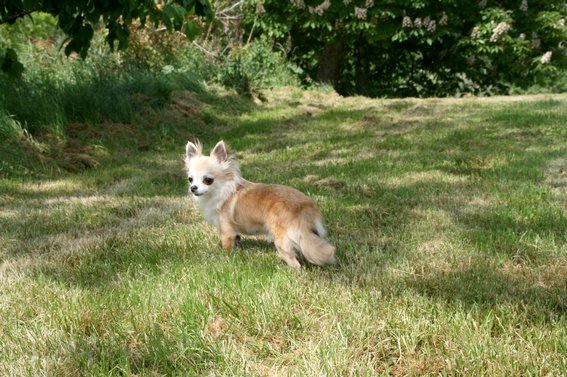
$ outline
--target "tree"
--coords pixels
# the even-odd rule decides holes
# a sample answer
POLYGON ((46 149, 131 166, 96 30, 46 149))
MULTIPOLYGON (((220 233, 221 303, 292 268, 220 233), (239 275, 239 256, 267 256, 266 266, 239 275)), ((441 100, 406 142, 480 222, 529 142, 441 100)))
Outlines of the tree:
MULTIPOLYGON (((162 24, 169 30, 182 31, 190 38, 194 37, 199 30, 195 20, 190 16, 210 17, 212 13, 208 0, 139 0, 118 1, 106 0, 73 0, 69 1, 47 0, 0 0, 0 24, 14 24, 19 18, 30 17, 37 12, 48 13, 58 18, 58 27, 66 33, 68 37, 65 47, 65 53, 69 55, 74 52, 86 58, 95 29, 103 28, 107 30, 106 40, 111 49, 117 48, 122 49, 126 48, 130 34, 130 27, 134 21, 140 22, 142 26, 148 21, 155 25, 162 24)), ((0 56, 0 70, 15 74, 21 73, 23 67, 18 61, 16 52, 8 46, 0 56)))
POLYGON ((565 25, 567 10, 563 0, 501 0, 497 2, 485 0, 288 0, 245 0, 248 5, 244 24, 252 25, 281 45, 288 46, 291 59, 304 70, 306 78, 331 83, 342 94, 368 93, 375 96, 423 96, 465 93, 503 93, 512 85, 527 86, 539 77, 548 76, 567 66, 567 29, 565 25))

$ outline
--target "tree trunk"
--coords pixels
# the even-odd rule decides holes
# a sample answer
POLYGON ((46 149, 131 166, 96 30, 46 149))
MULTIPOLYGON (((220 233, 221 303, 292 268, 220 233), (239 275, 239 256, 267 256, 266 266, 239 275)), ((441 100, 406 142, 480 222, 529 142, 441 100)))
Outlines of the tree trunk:
POLYGON ((355 87, 356 94, 367 96, 368 95, 369 75, 369 60, 366 53, 368 51, 363 41, 359 41, 359 46, 364 46, 364 47, 359 47, 356 52, 356 56, 355 87))
POLYGON ((345 45, 343 40, 339 40, 332 43, 326 44, 319 59, 319 65, 317 75, 317 82, 331 84, 335 88, 339 80, 340 68, 344 54, 344 49, 345 45))

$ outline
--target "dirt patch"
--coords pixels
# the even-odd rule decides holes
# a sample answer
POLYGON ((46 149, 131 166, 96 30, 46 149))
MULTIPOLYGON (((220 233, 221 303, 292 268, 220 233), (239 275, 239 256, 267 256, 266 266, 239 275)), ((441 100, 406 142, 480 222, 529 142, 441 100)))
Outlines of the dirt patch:
POLYGON ((100 132, 87 123, 72 123, 65 126, 65 131, 69 138, 73 139, 80 138, 95 138, 100 136, 100 132))
POLYGON ((158 114, 154 113, 145 117, 145 121, 151 125, 166 122, 176 124, 184 124, 188 122, 198 125, 205 125, 205 124, 202 118, 203 107, 208 106, 207 104, 199 100, 196 94, 188 91, 178 91, 172 93, 170 101, 164 106, 163 111, 158 114))
POLYGON ((315 104, 309 104, 305 105, 302 105, 298 106, 298 110, 299 110, 304 114, 309 116, 318 114, 322 112, 325 108, 324 106, 315 104))
POLYGON ((121 136, 128 136, 132 135, 136 132, 135 128, 132 124, 126 123, 120 123, 108 121, 104 121, 100 126, 103 134, 109 136, 113 138, 121 136))
POLYGON ((142 93, 136 93, 131 96, 132 100, 133 99, 139 104, 144 104, 149 102, 152 98, 142 93))
POLYGON ((303 181, 312 184, 317 187, 321 188, 322 187, 328 187, 337 190, 343 189, 346 185, 346 183, 342 181, 330 177, 321 179, 318 175, 308 175, 303 178, 303 181))
POLYGON ((226 323, 223 319, 219 317, 216 317, 208 323, 206 327, 206 332, 214 338, 218 338, 226 333, 228 329, 228 325, 226 323))
POLYGON ((177 91, 172 93, 170 104, 167 106, 169 110, 177 113, 182 116, 189 117, 193 117, 199 114, 199 110, 205 105, 197 98, 196 94, 188 91, 177 91))
POLYGON ((99 162, 92 156, 93 151, 91 146, 85 145, 87 146, 73 147, 68 147, 63 150, 63 167, 68 170, 75 171, 79 171, 98 167, 99 162))
POLYGON ((33 150, 34 154, 38 157, 44 166, 54 163, 57 167, 70 171, 78 171, 95 168, 99 163, 96 157, 94 147, 85 143, 102 136, 104 132, 86 123, 70 123, 64 127, 65 133, 65 138, 53 133, 45 132, 37 136, 37 140, 30 144, 34 146, 33 150))
POLYGON ((95 168, 99 165, 99 161, 94 157, 95 153, 93 147, 85 143, 100 137, 108 133, 107 127, 104 123, 99 130, 88 123, 70 123, 65 128, 67 139, 58 143, 49 143, 53 146, 50 157, 60 161, 59 164, 63 169, 71 171, 80 171, 95 168))

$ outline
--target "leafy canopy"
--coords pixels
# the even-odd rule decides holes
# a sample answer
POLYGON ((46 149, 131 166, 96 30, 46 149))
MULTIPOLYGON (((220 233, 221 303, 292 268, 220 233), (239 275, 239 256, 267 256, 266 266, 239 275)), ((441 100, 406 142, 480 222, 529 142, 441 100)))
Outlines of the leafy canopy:
MULTIPOLYGON (((169 31, 183 31, 189 39, 195 37, 199 29, 195 21, 191 16, 211 17, 212 11, 208 0, 164 0, 160 1, 150 0, 69 0, 65 1, 51 0, 0 0, 0 24, 13 24, 19 19, 40 12, 51 14, 57 18, 59 27, 68 37, 65 47, 65 53, 69 55, 74 52, 78 53, 82 58, 86 58, 95 29, 103 28, 107 30, 106 40, 111 49, 123 49, 127 46, 130 33, 130 27, 135 20, 143 26, 147 22, 153 23, 156 27, 162 23, 169 31)), ((0 69, 5 72, 19 75, 24 67, 18 61, 16 52, 8 46, 4 51, 0 51, 0 69)))

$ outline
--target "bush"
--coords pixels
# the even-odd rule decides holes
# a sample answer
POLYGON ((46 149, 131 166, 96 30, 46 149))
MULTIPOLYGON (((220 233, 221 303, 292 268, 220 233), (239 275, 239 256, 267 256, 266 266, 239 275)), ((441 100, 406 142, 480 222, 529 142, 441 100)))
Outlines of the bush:
POLYGON ((265 39, 259 39, 241 48, 235 48, 223 59, 219 65, 218 74, 218 81, 227 87, 235 89, 241 95, 251 96, 253 93, 263 89, 289 85, 298 85, 298 81, 282 54, 273 50, 271 44, 265 39))
POLYGON ((163 73, 168 74, 173 72, 182 73, 187 73, 206 81, 212 80, 216 77, 215 70, 211 70, 211 63, 207 62, 202 52, 193 46, 188 40, 185 34, 179 33, 172 33, 162 28, 156 28, 152 26, 147 26, 141 29, 138 24, 131 28, 131 34, 129 47, 121 55, 123 68, 126 70, 140 70, 149 71, 155 73, 163 73))
POLYGON ((468 93, 480 95, 508 93, 512 87, 526 88, 550 83, 548 78, 567 68, 567 8, 562 0, 529 1, 525 0, 486 1, 470 0, 413 1, 395 0, 384 2, 369 0, 336 1, 304 0, 282 1, 274 0, 246 0, 243 12, 243 22, 249 33, 269 35, 277 42, 289 47, 290 59, 303 69, 303 80, 331 83, 341 94, 361 94, 384 97, 462 95, 468 93))

